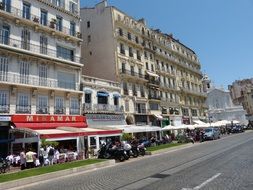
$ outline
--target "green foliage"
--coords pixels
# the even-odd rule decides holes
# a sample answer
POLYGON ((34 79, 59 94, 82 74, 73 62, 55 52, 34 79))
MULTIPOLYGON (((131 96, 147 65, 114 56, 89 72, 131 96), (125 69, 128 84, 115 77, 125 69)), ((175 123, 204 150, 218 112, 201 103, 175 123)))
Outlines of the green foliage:
POLYGON ((132 140, 133 136, 132 138, 132 134, 128 133, 123 133, 122 138, 123 141, 128 141, 132 140))
POLYGON ((41 139, 41 147, 45 148, 46 147, 51 145, 53 147, 57 147, 59 144, 59 142, 53 141, 46 141, 46 139, 41 139))

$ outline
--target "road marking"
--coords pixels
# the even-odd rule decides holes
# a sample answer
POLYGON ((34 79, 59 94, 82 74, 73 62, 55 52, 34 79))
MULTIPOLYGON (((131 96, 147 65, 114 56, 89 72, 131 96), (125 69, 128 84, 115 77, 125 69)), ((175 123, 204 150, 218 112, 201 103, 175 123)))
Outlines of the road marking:
POLYGON ((212 181, 216 178, 221 175, 221 173, 217 173, 217 174, 208 179, 201 184, 193 188, 184 188, 181 190, 199 190, 200 189, 212 181))

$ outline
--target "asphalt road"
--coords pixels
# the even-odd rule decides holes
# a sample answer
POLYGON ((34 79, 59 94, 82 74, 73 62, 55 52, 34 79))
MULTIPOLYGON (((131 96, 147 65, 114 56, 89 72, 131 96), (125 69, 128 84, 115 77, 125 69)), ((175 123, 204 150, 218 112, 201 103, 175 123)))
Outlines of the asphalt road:
POLYGON ((152 156, 147 156, 137 159, 132 159, 126 162, 116 164, 116 166, 109 167, 78 174, 45 181, 27 186, 14 188, 16 189, 35 190, 43 190, 47 189, 54 190, 108 190, 112 189, 123 190, 137 189, 150 190, 221 190, 253 190, 253 132, 248 132, 225 137, 214 141, 210 141, 199 144, 195 144, 188 148, 152 156))

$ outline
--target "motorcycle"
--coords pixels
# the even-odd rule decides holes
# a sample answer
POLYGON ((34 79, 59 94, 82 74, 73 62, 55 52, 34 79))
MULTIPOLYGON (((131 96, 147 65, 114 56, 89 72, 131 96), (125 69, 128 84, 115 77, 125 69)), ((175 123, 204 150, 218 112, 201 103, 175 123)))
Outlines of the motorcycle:
POLYGON ((121 147, 120 146, 112 145, 112 143, 108 143, 110 144, 103 144, 99 151, 98 152, 98 158, 105 159, 111 159, 120 160, 118 161, 122 162, 127 159, 129 159, 128 155, 127 155, 125 150, 121 147))
POLYGON ((125 141, 122 142, 123 147, 126 152, 128 156, 129 159, 131 156, 135 158, 138 157, 138 152, 137 147, 134 146, 130 144, 125 141))
POLYGON ((139 144, 137 147, 139 154, 143 156, 146 154, 146 149, 144 144, 142 143, 143 144, 139 144))

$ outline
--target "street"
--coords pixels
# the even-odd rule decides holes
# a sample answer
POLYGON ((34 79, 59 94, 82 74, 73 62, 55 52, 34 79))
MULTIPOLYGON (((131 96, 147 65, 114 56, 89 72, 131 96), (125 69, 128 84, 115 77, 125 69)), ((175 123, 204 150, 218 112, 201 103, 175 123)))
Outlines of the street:
POLYGON ((121 190, 140 189, 151 190, 156 189, 163 190, 224 190, 228 189, 235 190, 249 190, 253 189, 253 177, 251 174, 253 170, 253 153, 252 149, 253 137, 253 132, 249 132, 232 135, 227 136, 218 140, 195 144, 187 148, 151 156, 147 156, 116 164, 116 166, 95 170, 88 172, 45 181, 27 186, 14 188, 16 189, 37 190, 51 189, 52 190, 72 190, 70 189, 97 190, 116 189, 121 190))

